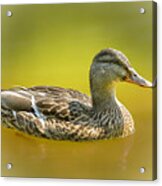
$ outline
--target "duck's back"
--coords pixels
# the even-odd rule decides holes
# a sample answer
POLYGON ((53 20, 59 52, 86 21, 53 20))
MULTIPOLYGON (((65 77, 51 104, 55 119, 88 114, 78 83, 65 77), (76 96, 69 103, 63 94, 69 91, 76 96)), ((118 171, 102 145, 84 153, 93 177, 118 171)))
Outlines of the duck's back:
POLYGON ((83 94, 78 91, 70 89, 66 89, 58 87, 42 86, 36 86, 38 87, 25 88, 21 87, 17 87, 12 89, 6 90, 2 90, 1 96, 2 98, 2 124, 8 127, 15 128, 29 133, 29 130, 33 130, 33 134, 37 130, 38 135, 42 135, 45 131, 48 124, 51 127, 56 124, 60 124, 60 126, 65 127, 65 125, 70 127, 70 124, 75 125, 82 121, 84 122, 89 116, 90 111, 92 107, 91 106, 91 99, 87 95, 83 94))
POLYGON ((37 87, 33 87, 28 89, 28 91, 32 93, 35 100, 35 102, 36 106, 41 113, 47 117, 53 117, 63 119, 70 121, 75 117, 79 116, 82 112, 86 111, 90 109, 92 107, 91 103, 91 99, 85 94, 83 94, 76 90, 60 88, 61 87, 38 86, 37 87))

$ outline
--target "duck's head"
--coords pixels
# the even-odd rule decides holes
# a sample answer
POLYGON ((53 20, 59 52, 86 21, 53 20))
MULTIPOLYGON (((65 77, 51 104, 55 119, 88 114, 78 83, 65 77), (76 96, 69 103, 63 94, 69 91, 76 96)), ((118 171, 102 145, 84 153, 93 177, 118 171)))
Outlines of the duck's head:
POLYGON ((153 84, 142 77, 141 77, 129 63, 129 61, 125 55, 121 52, 117 50, 110 48, 100 51, 95 57, 94 57, 90 72, 91 81, 95 79, 95 83, 103 84, 102 83, 106 84, 108 83, 112 84, 119 81, 124 81, 136 84, 143 87, 153 87, 153 84))

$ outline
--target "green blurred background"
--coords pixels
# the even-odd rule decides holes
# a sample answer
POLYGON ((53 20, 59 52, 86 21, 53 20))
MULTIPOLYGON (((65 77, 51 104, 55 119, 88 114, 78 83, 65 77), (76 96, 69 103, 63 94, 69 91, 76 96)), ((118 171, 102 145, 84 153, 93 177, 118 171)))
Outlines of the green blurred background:
MULTIPOLYGON (((129 2, 125 3, 98 3, 80 4, 26 5, 2 6, 2 88, 8 88, 16 86, 24 86, 28 87, 38 85, 49 85, 58 86, 76 89, 90 95, 89 86, 89 68, 95 54, 102 49, 110 47, 120 50, 128 57, 133 67, 145 78, 152 81, 152 2, 129 2), (146 11, 143 15, 138 12, 141 7, 144 7, 146 11), (5 16, 8 9, 14 14, 10 17, 5 16)), ((117 94, 120 101, 129 109, 133 116, 136 124, 136 135, 123 139, 80 143, 68 142, 50 141, 39 139, 16 133, 7 129, 2 129, 2 175, 7 176, 53 177, 84 178, 123 179, 152 179, 152 90, 143 88, 126 83, 120 83, 117 88, 117 94), (10 171, 6 170, 6 162, 13 162, 15 168, 10 171), (141 166, 146 168, 146 173, 140 175, 139 170, 141 166)))

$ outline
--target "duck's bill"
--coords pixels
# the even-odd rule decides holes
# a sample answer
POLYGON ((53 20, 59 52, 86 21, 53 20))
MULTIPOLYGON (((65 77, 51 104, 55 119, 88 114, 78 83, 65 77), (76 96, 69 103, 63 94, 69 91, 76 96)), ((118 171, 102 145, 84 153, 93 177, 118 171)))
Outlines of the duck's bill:
POLYGON ((125 80, 128 82, 136 84, 143 87, 149 88, 153 88, 154 86, 154 84, 148 81, 141 76, 136 72, 134 72, 136 71, 132 72, 128 78, 125 80))

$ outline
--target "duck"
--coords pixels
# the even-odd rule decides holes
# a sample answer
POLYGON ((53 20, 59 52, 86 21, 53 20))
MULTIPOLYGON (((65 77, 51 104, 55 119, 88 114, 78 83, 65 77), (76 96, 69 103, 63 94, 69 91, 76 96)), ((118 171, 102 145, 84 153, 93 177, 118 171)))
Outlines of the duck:
POLYGON ((135 133, 135 125, 131 114, 128 110, 116 97, 116 85, 121 82, 129 82, 143 87, 152 88, 154 84, 141 77, 131 65, 128 59, 121 51, 111 48, 106 48, 97 53, 93 59, 90 68, 89 77, 91 97, 76 90, 69 88, 64 88, 52 86, 36 86, 28 88, 24 87, 16 87, 8 89, 3 89, 1 92, 1 106, 2 126, 16 130, 35 136, 49 139, 58 140, 82 141, 89 140, 109 139, 118 138, 123 138, 135 133))

